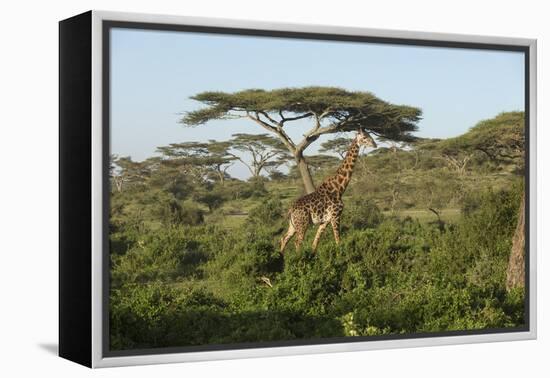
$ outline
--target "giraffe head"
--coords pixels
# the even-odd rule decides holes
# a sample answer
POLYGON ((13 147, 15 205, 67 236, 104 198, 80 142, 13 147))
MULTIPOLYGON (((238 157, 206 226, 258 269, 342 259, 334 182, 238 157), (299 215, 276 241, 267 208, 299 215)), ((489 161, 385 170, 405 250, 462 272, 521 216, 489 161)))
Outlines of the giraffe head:
POLYGON ((375 148, 377 147, 376 143, 372 137, 366 132, 362 130, 359 130, 356 136, 356 140, 359 146, 362 146, 375 148))

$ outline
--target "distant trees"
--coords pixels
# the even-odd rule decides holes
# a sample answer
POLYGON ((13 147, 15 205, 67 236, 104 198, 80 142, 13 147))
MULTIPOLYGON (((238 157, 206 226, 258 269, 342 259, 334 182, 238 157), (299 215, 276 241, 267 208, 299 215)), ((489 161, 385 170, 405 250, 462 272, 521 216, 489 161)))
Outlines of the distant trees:
MULTIPOLYGON (((266 174, 273 179, 281 179, 287 176, 276 169, 291 158, 283 144, 278 139, 265 134, 256 135, 248 134, 234 134, 232 139, 224 141, 209 140, 204 142, 191 141, 160 146, 156 151, 161 155, 138 162, 134 161, 129 157, 110 156, 110 178, 113 192, 122 192, 139 185, 143 186, 143 192, 158 194, 157 191, 171 194, 173 197, 167 196, 167 205, 162 210, 168 209, 166 213, 175 214, 169 207, 180 206, 177 202, 170 202, 169 198, 178 201, 187 199, 205 205, 211 213, 229 199, 244 198, 261 194, 265 194, 264 179, 261 175, 266 174), (228 170, 236 161, 240 161, 250 170, 251 178, 248 183, 232 180, 227 185, 226 180, 230 177, 228 170)), ((181 211, 187 211, 191 208, 181 208, 181 211)), ((143 196, 145 202, 150 201, 143 196)))
POLYGON ((421 109, 408 106, 390 104, 367 92, 354 92, 332 87, 304 87, 302 88, 285 88, 268 91, 259 89, 249 89, 233 93, 217 92, 202 92, 190 98, 205 104, 204 108, 189 112, 181 119, 182 124, 190 126, 201 125, 213 120, 243 118, 248 119, 277 136, 293 157, 300 172, 307 193, 313 192, 315 188, 304 154, 305 150, 322 135, 362 129, 382 138, 394 140, 412 139, 410 133, 416 130, 421 114, 421 109), (310 121, 310 129, 303 134, 303 138, 299 140, 292 139, 287 132, 288 124, 295 124, 302 120, 310 121))
MULTIPOLYGON (((494 118, 480 122, 464 135, 453 139, 458 147, 467 153, 479 152, 485 155, 489 160, 499 164, 514 165, 516 174, 523 174, 525 167, 525 120, 523 112, 509 112, 500 114, 494 118)), ((507 272, 506 286, 508 290, 517 287, 524 287, 525 281, 525 193, 523 191, 518 213, 518 219, 513 241, 507 272)))
POLYGON ((273 181, 280 181, 288 178, 288 175, 282 172, 276 168, 275 167, 271 167, 267 169, 269 179, 273 181))
POLYGON ((259 177, 263 170, 269 174, 270 168, 276 168, 292 158, 283 143, 278 139, 265 134, 254 135, 252 134, 238 133, 240 134, 232 134, 233 138, 227 142, 231 149, 228 154, 245 165, 248 169, 253 177, 259 177), (248 156, 251 159, 245 159, 232 151, 237 151, 248 156))
POLYGON ((215 174, 223 186, 225 179, 230 175, 226 172, 233 164, 235 158, 229 151, 231 143, 227 141, 223 141, 209 140, 207 148, 208 152, 210 156, 210 164, 215 174))
POLYGON ((330 152, 338 154, 341 159, 343 159, 352 141, 352 138, 341 137, 331 139, 327 141, 322 143, 319 152, 324 153, 330 153, 330 152))
MULTIPOLYGON (((503 167, 512 167, 514 174, 523 175, 525 170, 525 119, 524 112, 506 112, 488 120, 481 121, 466 133, 460 136, 439 141, 440 140, 427 141, 418 145, 421 150, 436 150, 447 163, 450 168, 460 176, 464 175, 469 164, 476 159, 481 158, 503 167)), ((509 290, 515 287, 523 287, 525 274, 525 194, 523 193, 519 206, 518 217, 507 273, 506 285, 509 290)))
POLYGON ((283 144, 278 139, 265 134, 256 135, 241 133, 234 134, 232 139, 225 141, 210 140, 206 142, 191 142, 175 143, 157 148, 157 152, 161 153, 163 157, 162 161, 163 165, 175 167, 181 174, 191 175, 203 181, 212 178, 223 185, 225 181, 229 176, 227 171, 235 161, 239 161, 248 168, 252 177, 259 177, 263 172, 268 173, 272 169, 276 168, 290 159, 291 157, 283 144))
POLYGON ((425 153, 433 153, 433 157, 438 160, 440 160, 447 166, 450 171, 455 173, 459 176, 465 175, 468 167, 475 155, 478 151, 470 147, 464 139, 464 135, 461 136, 442 140, 436 139, 425 139, 416 141, 415 146, 418 151, 425 153))
POLYGON ((307 165, 311 167, 316 171, 320 170, 324 168, 336 166, 340 163, 339 159, 333 156, 329 155, 321 154, 314 155, 308 156, 306 158, 307 165))
POLYGON ((192 196, 193 200, 201 203, 207 206, 209 211, 211 212, 215 209, 221 206, 225 200, 224 193, 220 190, 214 190, 208 187, 204 187, 198 189, 193 192, 192 196))
MULTIPOLYGON (((516 173, 521 174, 525 171, 525 117, 523 112, 503 113, 492 119, 480 122, 465 135, 466 142, 473 148, 484 153, 491 160, 500 163, 513 164, 516 168, 516 173)), ((525 189, 522 195, 518 213, 518 218, 507 270, 506 286, 508 290, 516 287, 525 287, 525 281, 525 189)))
POLYGON ((461 176, 465 174, 467 166, 471 159, 473 158, 474 154, 473 152, 463 152, 459 149, 455 148, 450 148, 445 150, 443 154, 442 153, 442 158, 446 161, 449 167, 456 172, 461 176))
POLYGON ((523 112, 508 112, 499 114, 497 117, 480 122, 460 138, 462 143, 463 147, 472 150, 481 151, 489 158, 504 163, 516 164, 520 169, 524 168, 525 135, 524 132, 525 120, 523 112))
POLYGON ((145 183, 144 182, 151 176, 152 166, 158 162, 158 160, 153 158, 140 162, 133 161, 130 156, 120 157, 116 155, 111 155, 110 168, 110 172, 111 182, 117 192, 120 192, 128 186, 145 183))
POLYGON ((157 151, 163 155, 165 164, 170 164, 176 167, 181 171, 195 176, 203 180, 208 178, 213 173, 222 184, 227 175, 227 170, 236 158, 229 153, 230 143, 226 142, 220 142, 213 140, 206 142, 192 142, 174 143, 167 146, 158 147, 157 151))
MULTIPOLYGON (((112 154, 110 161, 110 177, 112 192, 121 193, 140 186, 142 192, 150 194, 149 199, 143 196, 139 197, 149 206, 150 201, 161 192, 167 194, 166 198, 159 202, 157 207, 167 214, 176 214, 175 207, 180 206, 177 201, 188 199, 206 206, 211 213, 229 199, 244 198, 265 193, 263 174, 267 174, 271 179, 278 180, 287 176, 276 169, 291 158, 286 149, 278 139, 268 135, 234 134, 232 139, 224 141, 209 140, 204 142, 191 141, 160 146, 156 151, 161 155, 141 161, 133 161, 131 157, 120 157, 112 154), (230 177, 228 170, 236 161, 242 162, 250 171, 253 180, 246 183, 232 180, 227 185, 226 180, 230 177)), ((181 211, 189 211, 189 206, 181 209, 181 211)))

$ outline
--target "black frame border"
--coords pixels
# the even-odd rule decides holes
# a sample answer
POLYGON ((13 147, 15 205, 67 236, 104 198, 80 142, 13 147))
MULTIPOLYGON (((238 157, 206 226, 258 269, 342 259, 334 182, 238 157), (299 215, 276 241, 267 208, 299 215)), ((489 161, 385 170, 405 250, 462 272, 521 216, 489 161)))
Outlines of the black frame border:
POLYGON ((91 269, 92 193, 91 159, 92 143, 92 103, 91 99, 92 77, 92 12, 89 11, 59 22, 59 220, 59 286, 58 290, 59 298, 59 356, 88 367, 92 367, 92 273, 91 269))
POLYGON ((103 200, 102 287, 102 357, 116 357, 231 350, 337 344, 374 341, 411 339, 524 332, 530 332, 530 244, 530 124, 530 47, 522 45, 491 43, 446 41, 412 38, 384 37, 323 33, 225 27, 109 20, 102 20, 102 114, 103 200), (110 31, 116 28, 171 32, 184 32, 241 36, 350 42, 431 47, 519 52, 524 54, 524 77, 525 91, 524 95, 525 133, 525 254, 525 295, 524 326, 509 328, 491 328, 471 330, 375 336, 344 337, 245 343, 216 344, 197 346, 168 347, 145 349, 119 350, 114 351, 110 350, 109 304, 110 298, 110 276, 109 224, 110 202, 109 190, 110 132, 110 31))

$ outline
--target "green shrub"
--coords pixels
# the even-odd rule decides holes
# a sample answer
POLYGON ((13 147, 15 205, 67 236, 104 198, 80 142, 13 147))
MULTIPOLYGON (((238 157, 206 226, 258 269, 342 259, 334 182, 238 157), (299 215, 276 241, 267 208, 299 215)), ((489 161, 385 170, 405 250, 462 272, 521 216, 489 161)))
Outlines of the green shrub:
POLYGON ((192 202, 186 202, 181 208, 180 218, 179 223, 193 226, 202 224, 204 221, 204 213, 201 208, 192 202))
POLYGON ((348 229, 354 229, 373 228, 379 225, 383 219, 383 215, 379 208, 372 200, 360 198, 354 198, 346 202, 342 219, 342 225, 348 229))
POLYGON ((178 345, 197 345, 210 342, 211 338, 219 336, 215 333, 220 330, 222 326, 219 321, 222 316, 217 314, 224 311, 225 306, 224 302, 216 298, 211 294, 201 290, 178 290, 160 282, 156 282, 145 285, 128 285, 113 291, 111 295, 110 317, 111 349, 122 349, 169 346, 178 345))
POLYGON ((267 195, 268 193, 265 185, 267 181, 267 179, 261 176, 257 176, 259 177, 253 177, 249 179, 248 183, 250 187, 250 197, 257 198, 263 197, 267 195))
POLYGON ((124 255, 112 255, 111 283, 115 288, 130 283, 145 283, 151 281, 161 280, 167 282, 174 280, 180 280, 185 277, 201 277, 200 265, 207 261, 208 257, 218 252, 218 245, 224 237, 223 233, 213 227, 192 228, 184 226, 161 229, 141 237, 131 249, 124 255))
POLYGON ((271 226, 279 223, 284 216, 283 206, 280 200, 276 198, 270 198, 264 201, 259 205, 253 208, 249 213, 247 219, 248 223, 254 226, 271 226))
POLYGON ((278 250, 286 207, 278 199, 268 198, 251 210, 245 223, 228 231, 216 226, 193 226, 181 224, 158 228, 148 225, 141 234, 127 224, 119 225, 115 235, 127 235, 129 248, 126 253, 112 256, 111 331, 113 348, 176 346, 351 336, 370 336, 509 327, 524 325, 524 294, 522 290, 505 291, 504 277, 518 210, 520 189, 514 187, 509 190, 497 190, 467 195, 463 215, 454 223, 439 227, 408 218, 383 217, 369 201, 353 202, 346 219, 351 225, 342 235, 342 242, 337 246, 330 232, 325 233, 317 251, 313 253, 310 247, 314 232, 310 229, 303 247, 296 251, 291 247, 283 259, 278 250))

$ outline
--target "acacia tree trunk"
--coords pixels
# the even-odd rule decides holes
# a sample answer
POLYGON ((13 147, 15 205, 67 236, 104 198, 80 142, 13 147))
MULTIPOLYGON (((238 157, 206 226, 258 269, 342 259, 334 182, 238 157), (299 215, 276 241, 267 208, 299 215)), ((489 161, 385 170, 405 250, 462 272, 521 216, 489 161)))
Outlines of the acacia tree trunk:
POLYGON ((307 194, 311 193, 315 191, 315 187, 312 179, 310 171, 305 159, 301 153, 295 155, 296 163, 302 178, 304 185, 305 190, 307 194))
POLYGON ((253 176, 256 177, 260 177, 262 169, 263 169, 264 165, 262 164, 255 164, 253 167, 253 176))
POLYGON ((519 210, 517 225, 513 238, 513 242, 508 265, 506 281, 506 287, 508 291, 516 287, 525 287, 525 192, 522 196, 521 203, 519 210))
POLYGON ((217 172, 218 177, 221 185, 224 186, 224 181, 225 171, 218 167, 217 172))

